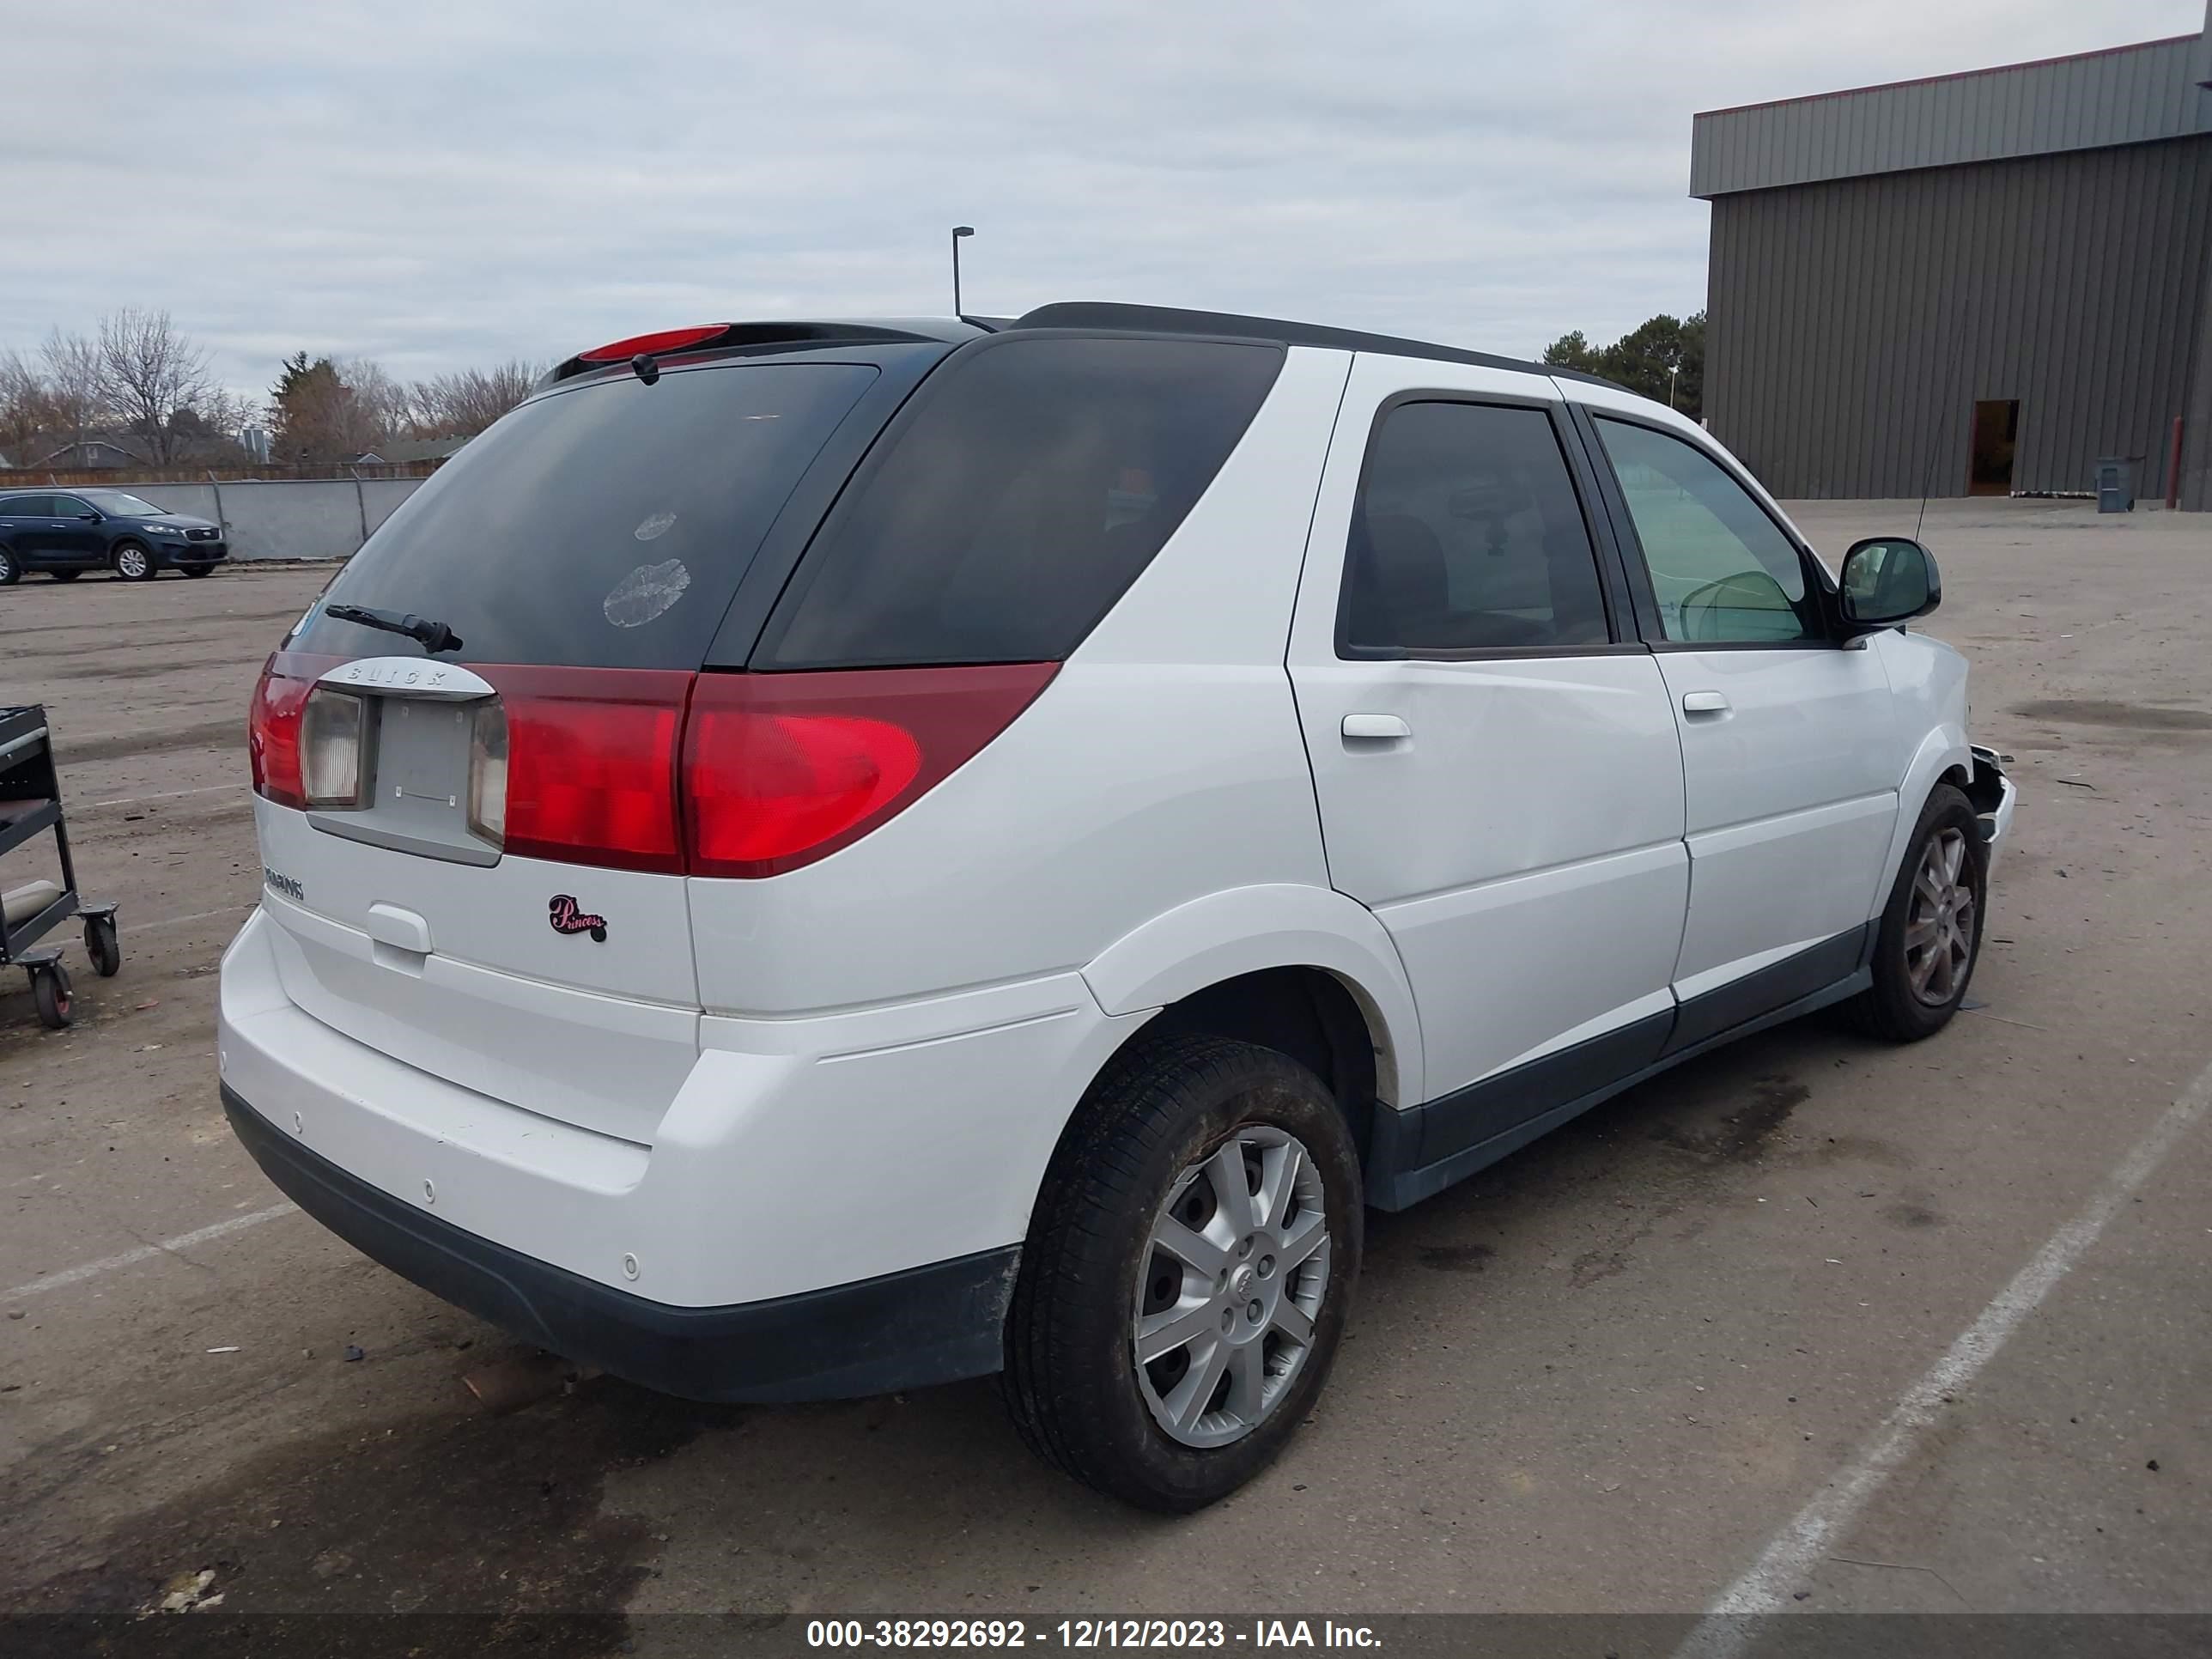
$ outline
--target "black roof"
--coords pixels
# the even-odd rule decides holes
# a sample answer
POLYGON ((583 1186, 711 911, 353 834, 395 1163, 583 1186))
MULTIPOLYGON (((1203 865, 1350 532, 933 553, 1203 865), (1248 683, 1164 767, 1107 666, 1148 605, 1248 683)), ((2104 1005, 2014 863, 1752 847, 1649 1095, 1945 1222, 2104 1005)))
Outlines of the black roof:
POLYGON ((1611 386, 1616 383, 1577 370, 1413 339, 1298 322, 1231 313, 1101 302, 1061 302, 1034 309, 1004 326, 1013 329, 1048 328, 1100 330, 1164 334, 1194 334, 1323 347, 1455 362, 1611 386))

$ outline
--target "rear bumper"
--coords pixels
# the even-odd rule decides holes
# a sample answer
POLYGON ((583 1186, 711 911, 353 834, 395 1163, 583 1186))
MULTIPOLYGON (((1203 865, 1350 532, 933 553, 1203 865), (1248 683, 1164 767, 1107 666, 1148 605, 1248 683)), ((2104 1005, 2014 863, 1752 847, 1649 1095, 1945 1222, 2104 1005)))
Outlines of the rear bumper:
POLYGON ((1016 1245, 854 1283, 760 1302, 717 1307, 675 1307, 620 1291, 478 1237, 363 1182, 281 1131, 226 1084, 221 1096, 235 1134, 270 1178, 299 1207, 368 1255, 428 1291, 528 1341, 655 1389, 691 1399, 722 1401, 783 1401, 854 1397, 987 1375, 1001 1368, 1002 1322, 1019 1261, 1016 1245))

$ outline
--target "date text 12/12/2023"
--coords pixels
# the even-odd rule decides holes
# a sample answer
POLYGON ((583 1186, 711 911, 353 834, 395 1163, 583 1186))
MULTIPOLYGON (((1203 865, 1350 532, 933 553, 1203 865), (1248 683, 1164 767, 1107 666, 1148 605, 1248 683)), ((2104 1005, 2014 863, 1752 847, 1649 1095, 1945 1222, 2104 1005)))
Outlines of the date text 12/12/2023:
POLYGON ((1053 1647, 1079 1650, 1099 1649, 1376 1649, 1382 1644, 1370 1626, 1328 1620, 1265 1619, 1249 1620, 1091 1618, 1051 1621, 971 1619, 813 1620, 806 1626, 806 1644, 812 1649, 1005 1649, 1053 1647))

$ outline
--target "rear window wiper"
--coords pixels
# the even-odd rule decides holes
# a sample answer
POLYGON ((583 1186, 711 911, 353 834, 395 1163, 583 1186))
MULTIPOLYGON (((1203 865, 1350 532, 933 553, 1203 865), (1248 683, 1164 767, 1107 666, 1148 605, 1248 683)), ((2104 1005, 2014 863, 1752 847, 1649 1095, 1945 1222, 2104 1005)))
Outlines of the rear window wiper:
POLYGON ((326 605, 324 613, 332 618, 416 639, 430 653, 462 649, 465 641, 444 623, 428 620, 411 613, 400 614, 372 607, 345 604, 326 605))

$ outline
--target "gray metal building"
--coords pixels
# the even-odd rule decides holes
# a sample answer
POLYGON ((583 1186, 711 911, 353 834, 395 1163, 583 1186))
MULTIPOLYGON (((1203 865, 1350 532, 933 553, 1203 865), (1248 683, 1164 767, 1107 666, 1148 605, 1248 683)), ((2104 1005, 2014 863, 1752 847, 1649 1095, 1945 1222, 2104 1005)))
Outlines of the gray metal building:
POLYGON ((1711 428, 1781 497, 1911 497, 2091 490, 2101 457, 2133 457, 2138 495, 2162 499, 2174 480, 2182 507, 2212 510, 2212 5, 2203 33, 2057 59, 1703 113, 1693 123, 1690 194, 1711 202, 1705 411, 1711 428))

